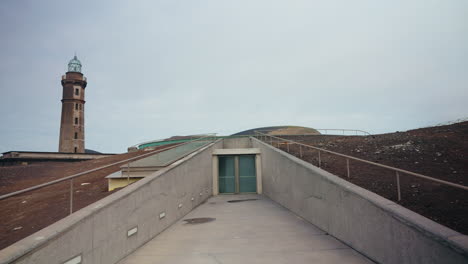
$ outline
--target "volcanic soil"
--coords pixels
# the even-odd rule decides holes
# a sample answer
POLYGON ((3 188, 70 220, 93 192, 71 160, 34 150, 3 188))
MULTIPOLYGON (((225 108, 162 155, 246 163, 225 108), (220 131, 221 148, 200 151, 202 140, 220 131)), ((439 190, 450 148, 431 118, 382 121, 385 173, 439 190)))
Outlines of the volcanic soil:
MULTIPOLYGON (((295 136, 283 137, 306 144, 355 157, 421 174, 466 186, 468 185, 468 122, 461 122, 455 124, 417 129, 404 132, 399 132, 369 136, 295 136)), ((350 160, 350 178, 347 178, 346 159, 321 152, 321 168, 357 185, 378 194, 439 223, 464 234, 468 234, 468 192, 460 189, 443 185, 400 173, 401 193, 401 201, 398 201, 396 176, 395 172, 356 161, 350 160)), ((304 147, 302 159, 318 166, 318 151, 310 149, 304 152, 304 147)), ((289 145, 290 154, 300 157, 300 148, 294 145, 289 145)), ((287 144, 279 144, 282 150, 287 150, 287 144)))
MULTIPOLYGON (((70 180, 59 183, 0 201, 0 250, 67 216, 70 210, 69 200, 70 188, 70 180)), ((109 157, 79 162, 46 162, 27 165, 4 166, 0 168, 0 195, 9 193, 68 176, 100 167, 148 153, 141 150, 140 151, 114 155, 109 157)), ((116 191, 108 192, 106 176, 119 170, 123 163, 99 170, 74 179, 73 184, 74 195, 73 199, 73 211, 78 210, 111 194, 116 191)), ((155 148, 155 150, 165 148, 171 145, 167 145, 155 148)))

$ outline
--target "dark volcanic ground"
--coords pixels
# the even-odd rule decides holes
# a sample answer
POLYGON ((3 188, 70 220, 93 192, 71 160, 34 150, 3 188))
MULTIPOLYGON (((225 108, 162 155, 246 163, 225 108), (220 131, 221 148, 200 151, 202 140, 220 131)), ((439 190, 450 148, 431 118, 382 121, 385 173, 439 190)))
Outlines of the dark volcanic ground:
MULTIPOLYGON (((309 136, 305 137, 297 136, 285 137, 296 141, 378 163, 395 167, 422 174, 462 185, 468 185, 468 122, 461 122, 456 124, 418 129, 409 131, 361 137, 357 136, 335 136, 309 136)), ((444 186, 411 176, 402 174, 400 176, 402 200, 398 203, 405 207, 464 234, 468 234, 468 191, 444 186)), ((346 162, 344 158, 322 153, 322 168, 330 172, 393 201, 397 202, 397 192, 395 172, 362 163, 355 161, 350 161, 351 178, 347 179, 346 162)), ((318 153, 314 150, 308 150, 302 158, 318 166, 318 153)), ((299 156, 299 150, 297 146, 289 146, 292 154, 299 156)), ((286 144, 280 144, 281 149, 286 150, 286 144)))
MULTIPOLYGON (((70 180, 16 196, 0 201, 0 250, 16 242, 69 215, 69 200, 70 180)), ((148 153, 143 151, 126 153, 98 159, 80 162, 48 162, 31 164, 25 166, 21 165, 0 167, 0 195, 9 193, 60 178, 89 170, 148 153)), ((107 181, 106 176, 119 170, 121 165, 115 165, 108 168, 93 172, 78 178, 74 179, 74 201, 73 206, 74 212, 113 193, 107 191, 107 181)), ((170 147, 166 145, 154 149, 160 149, 170 147)))

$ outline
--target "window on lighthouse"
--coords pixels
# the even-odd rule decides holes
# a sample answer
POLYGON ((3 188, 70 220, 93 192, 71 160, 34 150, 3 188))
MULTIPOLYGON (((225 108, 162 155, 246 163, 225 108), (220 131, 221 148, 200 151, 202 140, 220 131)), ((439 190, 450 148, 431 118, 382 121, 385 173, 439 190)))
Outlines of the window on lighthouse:
POLYGON ((79 93, 79 88, 76 88, 75 91, 75 95, 77 95, 78 97, 79 93))
POLYGON ((79 124, 78 123, 78 118, 76 116, 75 121, 75 125, 79 124))

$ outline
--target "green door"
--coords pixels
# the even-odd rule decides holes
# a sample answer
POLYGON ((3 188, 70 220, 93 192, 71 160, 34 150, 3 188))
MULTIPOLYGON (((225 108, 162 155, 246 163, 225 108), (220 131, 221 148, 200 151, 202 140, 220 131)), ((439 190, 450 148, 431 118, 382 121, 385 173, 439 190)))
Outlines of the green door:
POLYGON ((235 181, 236 183, 235 162, 235 157, 233 156, 219 156, 219 193, 235 193, 236 191, 236 186, 235 181))
POLYGON ((256 178, 255 155, 233 155, 231 156, 219 156, 219 193, 256 193, 256 178))
POLYGON ((255 155, 240 155, 239 158, 239 191, 242 193, 255 193, 256 191, 256 176, 255 159, 255 155))

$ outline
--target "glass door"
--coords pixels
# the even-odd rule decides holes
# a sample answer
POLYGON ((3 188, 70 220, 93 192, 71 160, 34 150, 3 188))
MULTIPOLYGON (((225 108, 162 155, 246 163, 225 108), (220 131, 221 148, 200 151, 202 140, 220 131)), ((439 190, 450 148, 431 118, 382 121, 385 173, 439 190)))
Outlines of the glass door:
POLYGON ((220 156, 218 157, 219 161, 219 193, 235 193, 236 191, 236 186, 235 181, 236 183, 235 162, 235 156, 220 156))
POLYGON ((256 191, 256 176, 255 159, 255 155, 240 155, 239 158, 239 192, 244 193, 255 193, 256 191))
POLYGON ((256 180, 256 174, 255 155, 233 155, 229 156, 219 156, 219 193, 256 193, 257 189, 256 188, 257 183, 256 180))

